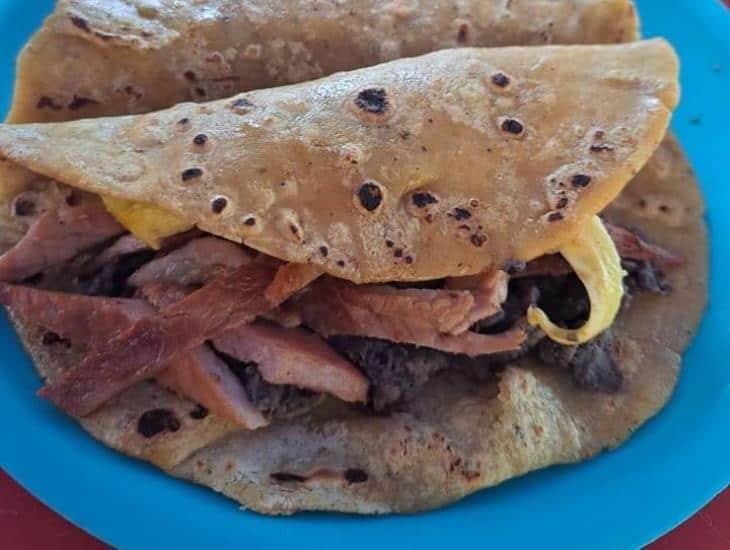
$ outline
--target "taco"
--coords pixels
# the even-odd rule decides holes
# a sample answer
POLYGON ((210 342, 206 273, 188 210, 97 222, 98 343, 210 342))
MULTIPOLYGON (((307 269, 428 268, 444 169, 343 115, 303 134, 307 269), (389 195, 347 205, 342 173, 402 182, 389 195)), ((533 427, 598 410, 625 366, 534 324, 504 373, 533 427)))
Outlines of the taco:
POLYGON ((289 87, 254 92, 203 105, 186 104, 148 115, 55 124, 0 126, 0 153, 10 162, 59 183, 38 182, 13 199, 13 213, 28 220, 30 231, 0 259, 0 301, 9 306, 48 386, 42 391, 104 443, 230 495, 248 507, 270 514, 316 509, 363 512, 414 511, 441 505, 475 490, 548 464, 580 460, 619 443, 667 401, 678 374, 679 357, 704 305, 705 247, 699 195, 677 146, 667 141, 621 196, 615 197, 651 155, 664 133, 677 98, 675 57, 662 40, 619 46, 516 48, 440 52, 289 87), (32 250, 43 250, 46 266, 33 259, 32 250))

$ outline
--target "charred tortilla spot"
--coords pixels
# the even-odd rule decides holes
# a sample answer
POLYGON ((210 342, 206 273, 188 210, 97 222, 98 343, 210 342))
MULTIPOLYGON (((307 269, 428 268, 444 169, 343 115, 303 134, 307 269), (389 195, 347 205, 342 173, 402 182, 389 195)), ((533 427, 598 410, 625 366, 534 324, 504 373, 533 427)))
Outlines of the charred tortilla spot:
POLYGON ((41 96, 38 101, 36 105, 37 109, 49 108, 57 111, 62 109, 62 106, 57 104, 51 97, 45 96, 41 96))
POLYGON ((201 98, 202 98, 206 97, 207 93, 205 89, 202 87, 196 87, 195 90, 196 95, 201 98))
POLYGON ((466 44, 468 37, 469 25, 466 23, 462 23, 459 27, 457 35, 457 42, 460 46, 466 44))
POLYGON ((380 205, 382 201, 382 192, 379 185, 371 181, 362 184, 358 190, 357 195, 360 205, 369 212, 375 211, 380 205))
POLYGON ((456 207, 453 211, 453 216, 455 220, 460 221, 470 219, 473 215, 467 209, 456 207))
POLYGON ((394 256, 397 258, 401 258, 403 255, 403 249, 399 248, 396 248, 394 251, 394 256))
POLYGON ((487 239, 485 235, 479 233, 471 234, 470 241, 474 246, 479 247, 483 246, 487 239))
POLYGON ((388 248, 392 248, 394 246, 394 242, 391 240, 386 240, 385 243, 388 248))
POLYGON ((565 208, 567 206, 569 201, 567 197, 562 197, 556 202, 556 207, 559 209, 565 208))
POLYGON ((78 16, 71 16, 70 19, 72 24, 76 27, 84 31, 85 32, 90 33, 91 31, 87 21, 83 18, 78 16))
POLYGON ((248 114, 254 106, 251 101, 244 97, 239 97, 232 101, 230 105, 231 110, 238 114, 243 115, 248 114))
POLYGON ((389 106, 389 101, 386 92, 384 88, 369 88, 359 92, 355 100, 355 105, 362 110, 368 113, 375 114, 381 114, 386 112, 389 106))
POLYGON ((183 73, 183 75, 188 81, 192 82, 196 82, 197 80, 197 76, 195 72, 191 70, 188 70, 183 73))
POLYGON ((280 236, 293 243, 300 244, 304 242, 305 232, 299 219, 297 212, 291 209, 286 208, 282 208, 275 214, 274 219, 276 229, 280 236))
POLYGON ((67 347, 70 347, 71 343, 68 340, 61 337, 56 332, 50 331, 45 331, 42 337, 42 344, 48 346, 58 344, 63 344, 67 347))
POLYGON ((505 74, 501 72, 496 72, 491 77, 491 82, 496 86, 500 88, 506 88, 510 83, 510 78, 505 74))
POLYGON ((508 118, 503 120, 501 124, 501 129, 506 132, 517 135, 521 134, 523 132, 524 128, 523 124, 519 121, 515 119, 508 118))
POLYGON ((203 173, 202 169, 198 168, 191 168, 184 170, 181 174, 182 181, 186 182, 201 177, 203 173))
POLYGON ((471 228, 469 225, 465 224, 460 224, 457 228, 457 237, 464 239, 469 238, 471 235, 471 228))
POLYGON ((406 256, 405 256, 404 260, 406 264, 412 264, 413 262, 414 261, 412 256, 408 255, 406 256))
POLYGON ((177 123, 177 125, 182 126, 186 126, 190 123, 190 119, 187 117, 183 117, 185 118, 181 118, 177 123))
POLYGON ((89 105, 94 105, 99 104, 99 102, 91 98, 74 95, 72 101, 68 105, 68 109, 72 111, 78 110, 89 105))
POLYGON ((35 202, 27 198, 21 197, 13 201, 13 213, 15 216, 22 217, 34 215, 36 212, 36 206, 35 202))
POLYGON ((196 420, 200 420, 205 418, 209 414, 209 410, 199 403, 196 408, 189 412, 190 417, 196 420))
POLYGON ((298 475, 285 472, 276 472, 270 474, 270 478, 275 481, 283 483, 292 482, 301 483, 306 481, 308 479, 304 476, 298 475))
POLYGON ((328 256, 329 252, 328 247, 323 245, 324 246, 320 246, 319 249, 321 255, 326 258, 328 256))
POLYGON ((206 144, 208 139, 206 135, 201 133, 197 135, 193 138, 193 142, 195 145, 202 146, 206 144))
POLYGON ((590 146, 590 151, 593 152, 599 153, 601 152, 612 151, 615 149, 611 146, 606 144, 595 144, 590 146))
POLYGON ((582 188, 588 186, 591 181, 591 177, 587 175, 583 174, 576 174, 571 177, 571 183, 574 187, 578 187, 582 188))
POLYGON ((140 99, 143 97, 144 93, 139 89, 131 85, 128 85, 124 87, 124 91, 129 95, 134 97, 136 99, 140 99))
POLYGON ((213 213, 218 214, 222 213, 225 208, 228 206, 228 201, 225 197, 219 196, 214 198, 211 202, 211 209, 213 213))
POLYGON ((339 260, 336 262, 339 267, 345 267, 345 262, 343 260, 339 260))
POLYGON ((369 476, 364 470, 357 468, 348 468, 343 474, 344 479, 349 483, 353 484, 356 483, 362 483, 367 481, 369 476))
POLYGON ((160 408, 149 410, 143 413, 140 417, 137 424, 137 432, 146 438, 150 438, 164 431, 177 432, 180 428, 180 422, 174 412, 168 409, 160 408))
POLYGON ((417 191, 412 194, 411 198, 413 205, 419 208, 423 208, 431 204, 439 203, 439 200, 435 196, 428 192, 421 191, 417 191))
POLYGON ((563 214, 560 212, 551 212, 548 216, 547 218, 548 222, 554 222, 563 220, 564 218, 563 214))

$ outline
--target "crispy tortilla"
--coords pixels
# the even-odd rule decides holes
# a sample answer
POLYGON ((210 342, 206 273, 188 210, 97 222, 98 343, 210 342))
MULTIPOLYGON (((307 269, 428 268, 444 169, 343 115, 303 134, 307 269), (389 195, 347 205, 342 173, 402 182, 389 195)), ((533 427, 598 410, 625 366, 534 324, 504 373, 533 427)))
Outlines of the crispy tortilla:
MULTIPOLYGON (((669 400, 678 378, 681 356, 702 314, 707 298, 707 243, 702 200, 694 175, 674 138, 667 137, 656 154, 607 211, 607 219, 639 228, 652 240, 687 257, 686 264, 669 275, 674 290, 669 296, 639 295, 617 321, 614 353, 625 380, 623 391, 613 395, 597 394, 576 388, 568 372, 524 359, 508 367, 497 382, 477 383, 453 372, 434 378, 414 401, 392 416, 373 416, 339 403, 327 402, 307 416, 278 423, 254 432, 241 430, 213 415, 197 420, 190 415, 197 406, 147 381, 138 384, 79 422, 90 434, 119 451, 152 462, 170 474, 205 485, 239 501, 244 507, 270 514, 288 514, 301 510, 330 510, 363 513, 413 512, 444 505, 479 489, 551 464, 577 462, 619 445, 669 400), (180 419, 180 429, 146 438, 137 432, 137 421, 146 410, 168 408, 180 419)), ((79 357, 77 350, 42 345, 42 331, 15 320, 16 326, 41 375, 51 379, 79 357)))
POLYGON ((237 92, 299 82, 390 60, 458 46, 493 46, 624 42, 636 39, 639 30, 632 0, 538 0, 509 2, 504 0, 461 0, 458 5, 428 0, 396 0, 318 1, 314 6, 310 0, 251 0, 244 2, 225 0, 164 0, 153 2, 138 0, 59 0, 55 10, 20 54, 14 101, 8 122, 55 121, 153 111, 186 101, 205 101, 229 96, 237 92))
POLYGON ((15 163, 69 185, 107 196, 147 203, 166 209, 200 228, 290 262, 313 264, 330 274, 357 282, 420 280, 477 273, 515 260, 525 261, 555 250, 591 216, 605 207, 652 154, 664 134, 678 97, 676 54, 665 41, 658 39, 619 45, 526 47, 446 50, 294 85, 272 88, 201 105, 183 104, 152 114, 57 123, 0 125, 0 154, 15 163), (498 77, 510 79, 506 87, 498 77))

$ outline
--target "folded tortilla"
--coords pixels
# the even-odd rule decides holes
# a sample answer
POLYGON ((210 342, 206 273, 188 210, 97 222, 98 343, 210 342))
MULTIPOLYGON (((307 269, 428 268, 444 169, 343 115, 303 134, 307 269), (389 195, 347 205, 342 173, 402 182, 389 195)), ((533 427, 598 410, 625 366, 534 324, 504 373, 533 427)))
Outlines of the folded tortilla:
POLYGON ((152 3, 139 0, 110 0, 101 3, 89 0, 59 0, 55 10, 21 53, 10 122, 52 121, 145 112, 187 101, 206 101, 249 90, 309 80, 402 57, 415 56, 439 49, 463 46, 501 46, 558 43, 608 43, 629 41, 637 38, 638 23, 632 0, 541 0, 537 1, 465 0, 457 5, 423 0, 363 0, 342 2, 301 0, 232 2, 228 0, 196 1, 164 0, 152 3))
MULTIPOLYGON (((243 4, 217 0, 203 4, 189 0, 165 0, 152 4, 139 0, 111 0, 100 4, 91 0, 59 0, 54 11, 18 57, 16 86, 8 122, 42 122, 146 112, 171 106, 182 101, 207 101, 249 90, 297 82, 402 57, 417 55, 438 49, 465 46, 507 46, 511 45, 626 42, 638 38, 638 19, 632 0, 575 0, 515 2, 500 0, 461 1, 456 14, 446 5, 422 0, 319 2, 314 10, 308 0, 298 0, 285 3, 255 0, 243 4)), ((0 207, 5 208, 7 200, 39 178, 0 158, 0 207)), ((16 242, 24 228, 14 219, 5 219, 0 229, 0 251, 16 242)), ((176 226, 174 220, 163 219, 158 223, 165 228, 176 226)), ((146 236, 152 243, 160 231, 151 230, 146 236)))
MULTIPOLYGON (((327 510, 363 513, 414 512, 444 505, 477 490, 548 465, 582 461, 608 448, 617 447, 668 401, 679 375, 681 354, 691 338, 707 300, 707 246, 702 199, 692 171, 675 140, 670 137, 605 213, 608 220, 637 228, 649 238, 687 258, 684 266, 668 275, 674 292, 665 296, 642 294, 635 296, 631 307, 617 319, 614 352, 625 383, 618 394, 599 394, 577 388, 567 370, 541 365, 530 359, 515 360, 498 379, 480 382, 454 371, 433 378, 417 397, 391 416, 378 416, 329 400, 307 416, 278 423, 252 433, 211 413, 202 419, 196 404, 143 381, 79 422, 93 437, 124 453, 153 463, 170 474, 205 485, 240 502, 243 506, 268 514, 290 514, 300 510, 327 510), (150 438, 139 433, 138 422, 151 409, 167 411, 180 422, 175 431, 165 430, 150 438)), ((80 359, 81 350, 43 344, 45 331, 14 318, 16 326, 41 375, 51 381, 80 359)))
POLYGON ((314 264, 327 273, 357 282, 422 280, 477 273, 513 261, 525 261, 556 250, 592 216, 603 209, 649 158, 664 134, 678 98, 677 59, 666 41, 655 40, 619 45, 446 50, 328 77, 317 81, 257 91, 202 105, 184 104, 153 114, 47 124, 1 125, 0 154, 13 163, 68 185, 108 196, 155 205, 200 228, 290 262, 314 264))

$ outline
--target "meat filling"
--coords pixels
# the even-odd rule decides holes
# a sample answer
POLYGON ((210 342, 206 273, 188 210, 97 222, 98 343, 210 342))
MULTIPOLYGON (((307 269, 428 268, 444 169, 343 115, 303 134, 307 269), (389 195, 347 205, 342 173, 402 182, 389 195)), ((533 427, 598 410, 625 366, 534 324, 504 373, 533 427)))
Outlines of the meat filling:
POLYGON ((413 398, 432 376, 452 365, 454 356, 434 349, 422 348, 407 344, 400 344, 378 339, 347 336, 333 336, 329 340, 330 345, 365 373, 371 383, 369 397, 369 403, 375 411, 383 411, 400 402, 406 402, 413 398))
MULTIPOLYGON (((539 305, 557 325, 571 329, 584 323, 590 312, 590 301, 583 285, 560 255, 546 256, 532 262, 477 276, 404 284, 358 286, 321 275, 307 266, 291 264, 278 269, 235 243, 191 232, 183 239, 171 239, 156 253, 128 234, 110 241, 119 231, 94 200, 84 196, 82 205, 64 204, 57 210, 37 212, 27 238, 1 258, 9 281, 42 270, 28 285, 79 295, 144 299, 161 309, 161 313, 133 326, 126 338, 91 346, 90 357, 74 374, 90 384, 90 392, 100 394, 88 405, 52 386, 43 391, 74 413, 84 414, 143 374, 154 376, 162 368, 141 365, 147 355, 159 363, 178 357, 181 338, 191 353, 207 339, 217 346, 224 331, 238 326, 242 339, 256 325, 240 325, 261 316, 276 322, 267 330, 318 338, 306 330, 310 329, 328 340, 319 340, 321 349, 269 338, 269 364, 258 365, 250 350, 261 346, 231 340, 211 357, 227 367, 248 395, 225 403, 249 402, 253 408, 246 418, 260 413, 268 419, 287 418, 307 412, 319 403, 323 390, 348 401, 362 401, 367 391, 367 405, 377 412, 391 410, 415 398, 430 379, 446 369, 476 369, 485 376, 524 354, 532 354, 544 363, 568 370, 579 388, 608 393, 619 391, 624 379, 612 356, 613 337, 610 331, 580 346, 565 346, 546 339, 541 331, 525 327, 524 318, 529 305, 539 305), (40 260, 32 260, 31 247, 45 226, 65 216, 81 227, 62 254, 44 247, 40 260), (119 365, 122 356, 140 367, 118 374, 114 391, 98 390, 112 378, 81 367, 119 365), (77 216, 84 208, 106 224, 92 237, 80 236, 89 216, 77 216), (315 369, 299 365, 296 355, 308 350, 315 369), (146 355, 126 345, 140 339, 149 345, 146 355), (237 312, 242 295, 254 305, 237 312), (257 270, 261 272, 251 284, 240 282, 257 270), (293 300, 284 301, 289 295, 306 286, 293 300), (281 357, 289 358, 283 370, 281 357), (275 377, 281 370, 288 378, 275 377), (183 289, 170 295, 170 289, 183 289)), ((628 229, 607 225, 627 271, 624 307, 628 307, 633 293, 642 292, 665 294, 671 291, 663 272, 683 263, 683 259, 646 241, 628 229)), ((169 386, 195 399, 194 373, 181 367, 179 373, 164 371, 157 380, 171 379, 169 386)), ((23 309, 17 313, 32 320, 40 316, 23 309)), ((218 393, 236 384, 210 386, 218 393)), ((72 378, 67 376, 65 392, 73 390, 72 378)), ((35 296, 25 302, 31 307, 35 296)))
POLYGON ((322 398, 322 394, 299 388, 292 385, 275 385, 267 382, 263 379, 256 363, 243 361, 217 351, 218 356, 225 362, 240 382, 253 405, 266 417, 279 419, 296 417, 307 412, 319 404, 322 398))

